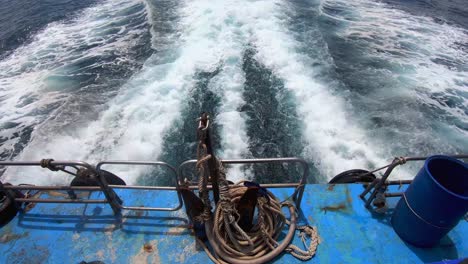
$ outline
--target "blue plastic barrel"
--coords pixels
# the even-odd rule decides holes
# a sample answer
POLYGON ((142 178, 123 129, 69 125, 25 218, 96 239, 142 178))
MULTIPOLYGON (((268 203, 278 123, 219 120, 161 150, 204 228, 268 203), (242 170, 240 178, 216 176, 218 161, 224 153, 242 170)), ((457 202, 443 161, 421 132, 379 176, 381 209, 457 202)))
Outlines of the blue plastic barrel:
POLYGON ((391 222, 395 231, 403 240, 416 246, 425 247, 433 246, 438 243, 440 239, 456 226, 459 221, 468 211, 468 167, 466 163, 451 157, 436 155, 428 158, 423 166, 398 203, 393 214, 391 222))

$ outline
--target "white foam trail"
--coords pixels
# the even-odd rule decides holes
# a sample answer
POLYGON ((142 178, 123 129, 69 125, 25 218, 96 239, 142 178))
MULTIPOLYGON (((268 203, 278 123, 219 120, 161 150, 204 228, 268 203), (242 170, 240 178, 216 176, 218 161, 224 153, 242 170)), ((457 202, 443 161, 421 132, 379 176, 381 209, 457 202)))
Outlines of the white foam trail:
MULTIPOLYGON (((216 25, 216 33, 222 41, 218 44, 223 52, 223 56, 221 62, 222 66, 219 74, 214 77, 209 84, 209 88, 221 97, 221 103, 218 114, 215 118, 215 122, 221 125, 221 152, 219 156, 227 159, 244 158, 251 155, 248 149, 248 138, 246 130, 246 117, 239 112, 240 107, 245 104, 242 95, 244 87, 245 77, 242 67, 244 51, 247 44, 249 33, 247 29, 241 25, 239 19, 242 15, 243 8, 238 1, 198 1, 197 9, 192 12, 200 12, 200 14, 209 14, 206 21, 202 20, 199 26, 204 27, 208 27, 216 25)), ((228 171, 228 179, 235 182, 251 177, 251 173, 245 170, 240 166, 232 166, 228 171)))
MULTIPOLYGON (((119 60, 106 63, 118 64, 127 58, 123 55, 131 51, 132 43, 138 40, 143 31, 137 25, 128 29, 124 22, 130 14, 124 12, 141 3, 133 1, 108 1, 86 9, 78 13, 76 18, 69 21, 63 21, 51 23, 34 37, 30 43, 18 48, 9 56, 0 62, 0 101, 2 105, 0 112, 0 125, 11 123, 20 124, 12 129, 5 129, 0 132, 0 138, 11 138, 0 146, 0 153, 14 149, 20 139, 10 137, 24 127, 36 126, 46 120, 52 109, 59 112, 61 107, 71 99, 70 91, 79 84, 72 83, 69 77, 66 82, 58 80, 64 76, 72 76, 77 73, 72 67, 85 59, 96 57, 120 54, 119 60)), ((143 9, 139 12, 131 16, 145 15, 143 9)), ((104 62, 100 61, 101 65, 90 65, 86 67, 102 67, 104 62)))
MULTIPOLYGON (((207 4, 188 0, 180 11, 181 22, 180 45, 173 60, 162 64, 158 64, 158 54, 153 55, 145 64, 141 72, 137 74, 125 85, 121 88, 119 94, 109 103, 109 107, 98 120, 91 123, 85 129, 57 131, 56 135, 51 139, 48 134, 43 135, 36 133, 34 139, 23 153, 20 159, 38 159, 44 157, 60 157, 60 159, 80 159, 93 162, 99 160, 109 159, 126 160, 155 160, 161 153, 164 134, 179 116, 182 104, 195 82, 193 78, 197 71, 204 71, 211 72, 216 70, 225 53, 225 47, 219 44, 224 41, 222 34, 218 34, 218 16, 214 11, 212 16, 207 14, 207 10, 199 8, 207 4), (52 140, 49 145, 46 140, 52 140)), ((145 170, 132 168, 123 168, 115 172, 130 184, 145 170)), ((63 183, 63 179, 52 179, 53 176, 49 175, 35 182, 63 183)), ((26 175, 22 173, 8 179, 14 182, 24 182, 26 175)))
MULTIPOLYGON (((245 103, 242 97, 243 85, 245 78, 242 68, 242 52, 236 52, 240 49, 233 49, 225 65, 221 71, 210 84, 210 88, 217 92, 222 98, 221 106, 219 108, 219 113, 214 120, 221 125, 221 146, 222 152, 219 156, 224 159, 229 159, 244 158, 250 155, 248 148, 248 137, 246 131, 246 126, 245 117, 237 110, 245 103)), ((243 170, 243 166, 232 166, 228 171, 228 179, 234 182, 237 182, 243 179, 248 179, 252 176, 249 171, 243 170)))
MULTIPOLYGON (((222 96, 221 106, 219 108, 219 113, 214 120, 221 125, 221 147, 222 151, 220 158, 229 159, 244 158, 250 154, 248 147, 248 137, 246 131, 246 126, 245 117, 237 110, 245 103, 242 97, 243 85, 245 78, 242 68, 242 57, 243 53, 238 51, 243 47, 238 47, 232 49, 229 55, 222 70, 210 84, 210 88, 214 90, 217 94, 222 96)), ((232 166, 228 171, 228 179, 236 182, 251 177, 250 173, 242 169, 242 166, 232 166)))
POLYGON ((314 79, 314 71, 312 67, 313 58, 308 58, 306 54, 299 53, 300 44, 290 34, 285 23, 287 22, 282 15, 282 8, 284 8, 282 1, 255 1, 256 8, 247 9, 249 19, 254 19, 248 24, 252 25, 253 41, 258 51, 255 58, 265 65, 284 81, 285 87, 295 95, 298 106, 297 110, 305 125, 304 135, 309 144, 306 155, 314 160, 316 165, 323 175, 330 178, 340 172, 355 168, 366 168, 386 163, 370 140, 366 136, 365 132, 352 122, 352 117, 347 114, 348 110, 344 101, 332 93, 332 89, 314 79))
MULTIPOLYGON (((127 159, 154 160, 161 154, 163 136, 179 116, 183 101, 196 81, 192 79, 198 71, 214 72, 222 62, 221 72, 210 84, 209 88, 222 93, 221 113, 216 120, 222 124, 223 156, 235 157, 248 154, 244 117, 236 110, 243 103, 241 95, 244 78, 241 68, 241 59, 247 44, 253 43, 257 50, 256 59, 269 68, 284 81, 284 86, 294 94, 298 105, 298 113, 305 125, 304 134, 308 144, 305 158, 312 158, 322 174, 330 177, 342 171, 355 168, 367 168, 386 163, 378 149, 359 126, 352 122, 347 103, 333 93, 333 87, 328 87, 314 79, 313 59, 299 51, 301 44, 296 41, 288 30, 282 10, 285 6, 282 0, 265 1, 204 1, 185 1, 179 15, 180 20, 177 49, 161 63, 160 57, 168 54, 156 54, 147 61, 140 72, 121 88, 117 96, 109 102, 107 108, 96 121, 90 123, 87 128, 58 131, 53 137, 39 130, 34 134, 34 138, 20 159, 37 159, 45 157, 59 157, 63 159, 81 159, 93 162, 105 159, 127 159)), ((130 169, 113 170, 129 183, 133 183, 142 170, 130 169)), ((64 179, 42 174, 34 183, 64 183, 64 179)), ((31 182, 30 173, 20 173, 8 179, 15 183, 31 182)), ((234 177, 240 176, 240 171, 234 171, 234 177)))

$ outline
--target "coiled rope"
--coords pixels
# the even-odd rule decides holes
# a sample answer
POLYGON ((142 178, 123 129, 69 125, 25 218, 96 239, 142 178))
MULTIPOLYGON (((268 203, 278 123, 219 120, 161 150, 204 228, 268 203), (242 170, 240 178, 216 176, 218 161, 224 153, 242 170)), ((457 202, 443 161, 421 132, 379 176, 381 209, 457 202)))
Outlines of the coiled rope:
POLYGON ((288 252, 295 257, 301 260, 311 259, 315 254, 319 242, 316 228, 308 226, 297 227, 296 222, 297 218, 294 205, 290 201, 281 202, 268 190, 266 196, 258 197, 257 202, 258 214, 257 221, 249 231, 245 231, 237 224, 240 217, 236 207, 241 198, 248 188, 244 186, 242 181, 232 186, 228 184, 224 167, 220 161, 216 160, 219 173, 218 177, 219 193, 220 201, 217 203, 213 218, 207 187, 208 180, 207 173, 208 169, 207 161, 214 158, 206 152, 207 147, 200 138, 197 150, 197 169, 199 178, 198 185, 200 197, 205 206, 203 212, 195 221, 205 222, 205 230, 210 245, 214 252, 214 255, 203 242, 199 241, 212 261, 216 263, 253 264, 268 262, 284 251, 288 252), (310 245, 304 251, 291 243, 297 228, 300 232, 301 239, 306 246, 306 235, 311 239, 310 245), (277 240, 285 225, 289 225, 288 233, 280 243, 277 240), (288 207, 290 216, 289 222, 282 211, 282 207, 288 207))

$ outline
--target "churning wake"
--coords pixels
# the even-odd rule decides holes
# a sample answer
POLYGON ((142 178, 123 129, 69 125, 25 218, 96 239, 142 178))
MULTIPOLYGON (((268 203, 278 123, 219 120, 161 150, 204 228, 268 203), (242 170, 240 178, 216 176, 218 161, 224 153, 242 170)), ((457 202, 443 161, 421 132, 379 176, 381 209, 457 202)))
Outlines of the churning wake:
MULTIPOLYGON (((195 118, 203 111, 211 112, 214 121, 213 130, 218 155, 223 158, 239 158, 297 156, 305 158, 313 168, 313 181, 326 181, 341 171, 357 168, 371 169, 389 162, 392 156, 444 152, 462 152, 467 150, 467 79, 466 30, 453 25, 436 23, 431 18, 414 16, 382 3, 371 4, 365 0, 350 2, 334 0, 318 1, 219 1, 196 0, 173 3, 166 1, 105 1, 79 12, 74 19, 51 23, 26 44, 1 61, 0 85, 1 114, 0 159, 33 160, 47 158, 97 161, 109 159, 124 160, 163 160, 175 166, 196 155, 195 118)), ((10 169, 4 175, 6 181, 17 183, 55 184, 70 180, 36 171, 10 169)), ((269 176, 254 168, 232 167, 227 177, 235 181, 245 177, 261 181, 297 180, 298 176, 281 176, 291 171, 280 169, 269 176)), ((141 175, 151 173, 148 169, 113 167, 113 171, 130 183, 136 183, 141 175)), ((399 177, 410 177, 404 170, 399 177)))
POLYGON ((348 97, 355 107, 355 113, 361 116, 360 122, 366 125, 369 136, 381 140, 380 145, 390 150, 394 154, 417 155, 464 153, 468 151, 468 92, 468 52, 466 44, 468 40, 468 31, 464 28, 437 18, 422 16, 416 16, 384 3, 363 0, 350 2, 346 1, 328 0, 321 3, 320 10, 323 25, 332 29, 326 32, 330 50, 334 56, 334 60, 344 81, 348 84, 352 92, 348 97), (343 52, 345 46, 348 52, 343 52))

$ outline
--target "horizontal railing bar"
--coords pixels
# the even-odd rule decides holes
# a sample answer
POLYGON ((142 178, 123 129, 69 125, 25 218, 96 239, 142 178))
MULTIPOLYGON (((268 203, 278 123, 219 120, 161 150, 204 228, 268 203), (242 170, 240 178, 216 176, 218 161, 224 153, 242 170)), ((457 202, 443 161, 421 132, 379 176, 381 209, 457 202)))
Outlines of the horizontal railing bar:
POLYGON ((305 163, 305 161, 301 159, 294 157, 286 157, 284 158, 264 158, 244 159, 225 159, 221 160, 222 163, 231 164, 242 164, 261 163, 269 163, 274 161, 283 162, 294 162, 305 163))
MULTIPOLYGON (((81 161, 55 161, 55 160, 50 162, 50 165, 55 166, 69 166, 76 165, 84 167, 91 169, 93 169, 93 166, 85 162, 81 161)), ((41 166, 41 161, 1 161, 0 164, 2 166, 41 166)))
POLYGON ((391 181, 387 181, 386 180, 385 185, 398 185, 407 184, 411 184, 413 180, 389 180, 391 181))
MULTIPOLYGON (((277 184, 260 184, 260 187, 269 188, 289 188, 287 187, 294 188, 300 186, 300 184, 298 183, 281 183, 277 184)), ((187 187, 189 188, 187 189, 194 190, 198 189, 198 185, 191 185, 187 187)), ((212 189, 212 185, 207 185, 207 189, 211 190, 212 189)), ((232 186, 234 185, 229 185, 232 186)))
POLYGON ((138 206, 140 207, 130 206, 122 206, 119 208, 126 210, 143 211, 176 211, 183 207, 182 206, 181 204, 174 208, 167 208, 149 207, 144 207, 138 206))
MULTIPOLYGON (((291 162, 297 162, 303 164, 307 164, 304 160, 299 158, 293 157, 288 157, 284 158, 265 158, 245 159, 224 159, 220 160, 222 163, 227 164, 246 164, 261 163, 282 162, 290 163, 291 162)), ((190 159, 192 160, 187 160, 182 163, 178 168, 183 167, 187 165, 188 164, 194 164, 198 161, 195 159, 190 159)))
POLYGON ((396 193, 386 193, 384 194, 386 198, 387 197, 399 197, 403 195, 403 194, 402 192, 398 192, 396 193))
MULTIPOLYGON (((6 189, 23 190, 33 190, 56 191, 67 191, 71 190, 80 191, 102 191, 101 187, 95 186, 11 186, 7 185, 3 187, 6 189)), ((177 187, 165 186, 134 186, 112 185, 107 185, 114 189, 128 189, 151 190, 160 190, 177 191, 177 187)), ((301 184, 297 183, 279 183, 277 184, 260 184, 261 187, 270 188, 298 187, 301 184)), ((198 189, 198 185, 191 185, 187 188, 192 189, 198 189)), ((208 185, 207 188, 210 189, 212 188, 212 185, 208 185)))
MULTIPOLYGON (((431 156, 418 156, 416 157, 405 157, 405 160, 408 161, 421 161, 425 160, 431 156)), ((453 158, 462 159, 468 159, 468 154, 462 154, 458 155, 445 155, 453 158)))
POLYGON ((42 203, 88 203, 92 204, 103 203, 108 203, 108 201, 104 199, 100 200, 96 200, 92 199, 88 200, 76 199, 46 199, 28 198, 15 198, 15 201, 20 202, 42 203))
POLYGON ((101 169, 99 168, 103 166, 102 165, 127 165, 157 165, 166 166, 170 168, 175 170, 172 166, 165 162, 159 161, 134 161, 116 160, 111 160, 107 161, 102 161, 97 164, 97 169, 101 169))
POLYGON ((167 186, 133 186, 115 185, 110 185, 108 186, 114 189, 131 189, 148 190, 177 190, 177 187, 167 186))
MULTIPOLYGON (((102 191, 102 189, 98 186, 34 186, 30 185, 12 186, 7 185, 3 187, 5 188, 3 189, 25 190, 43 190, 48 191, 46 190, 57 191, 67 191, 71 190, 82 191, 102 191)), ((111 187, 113 186, 108 185, 111 187)))

